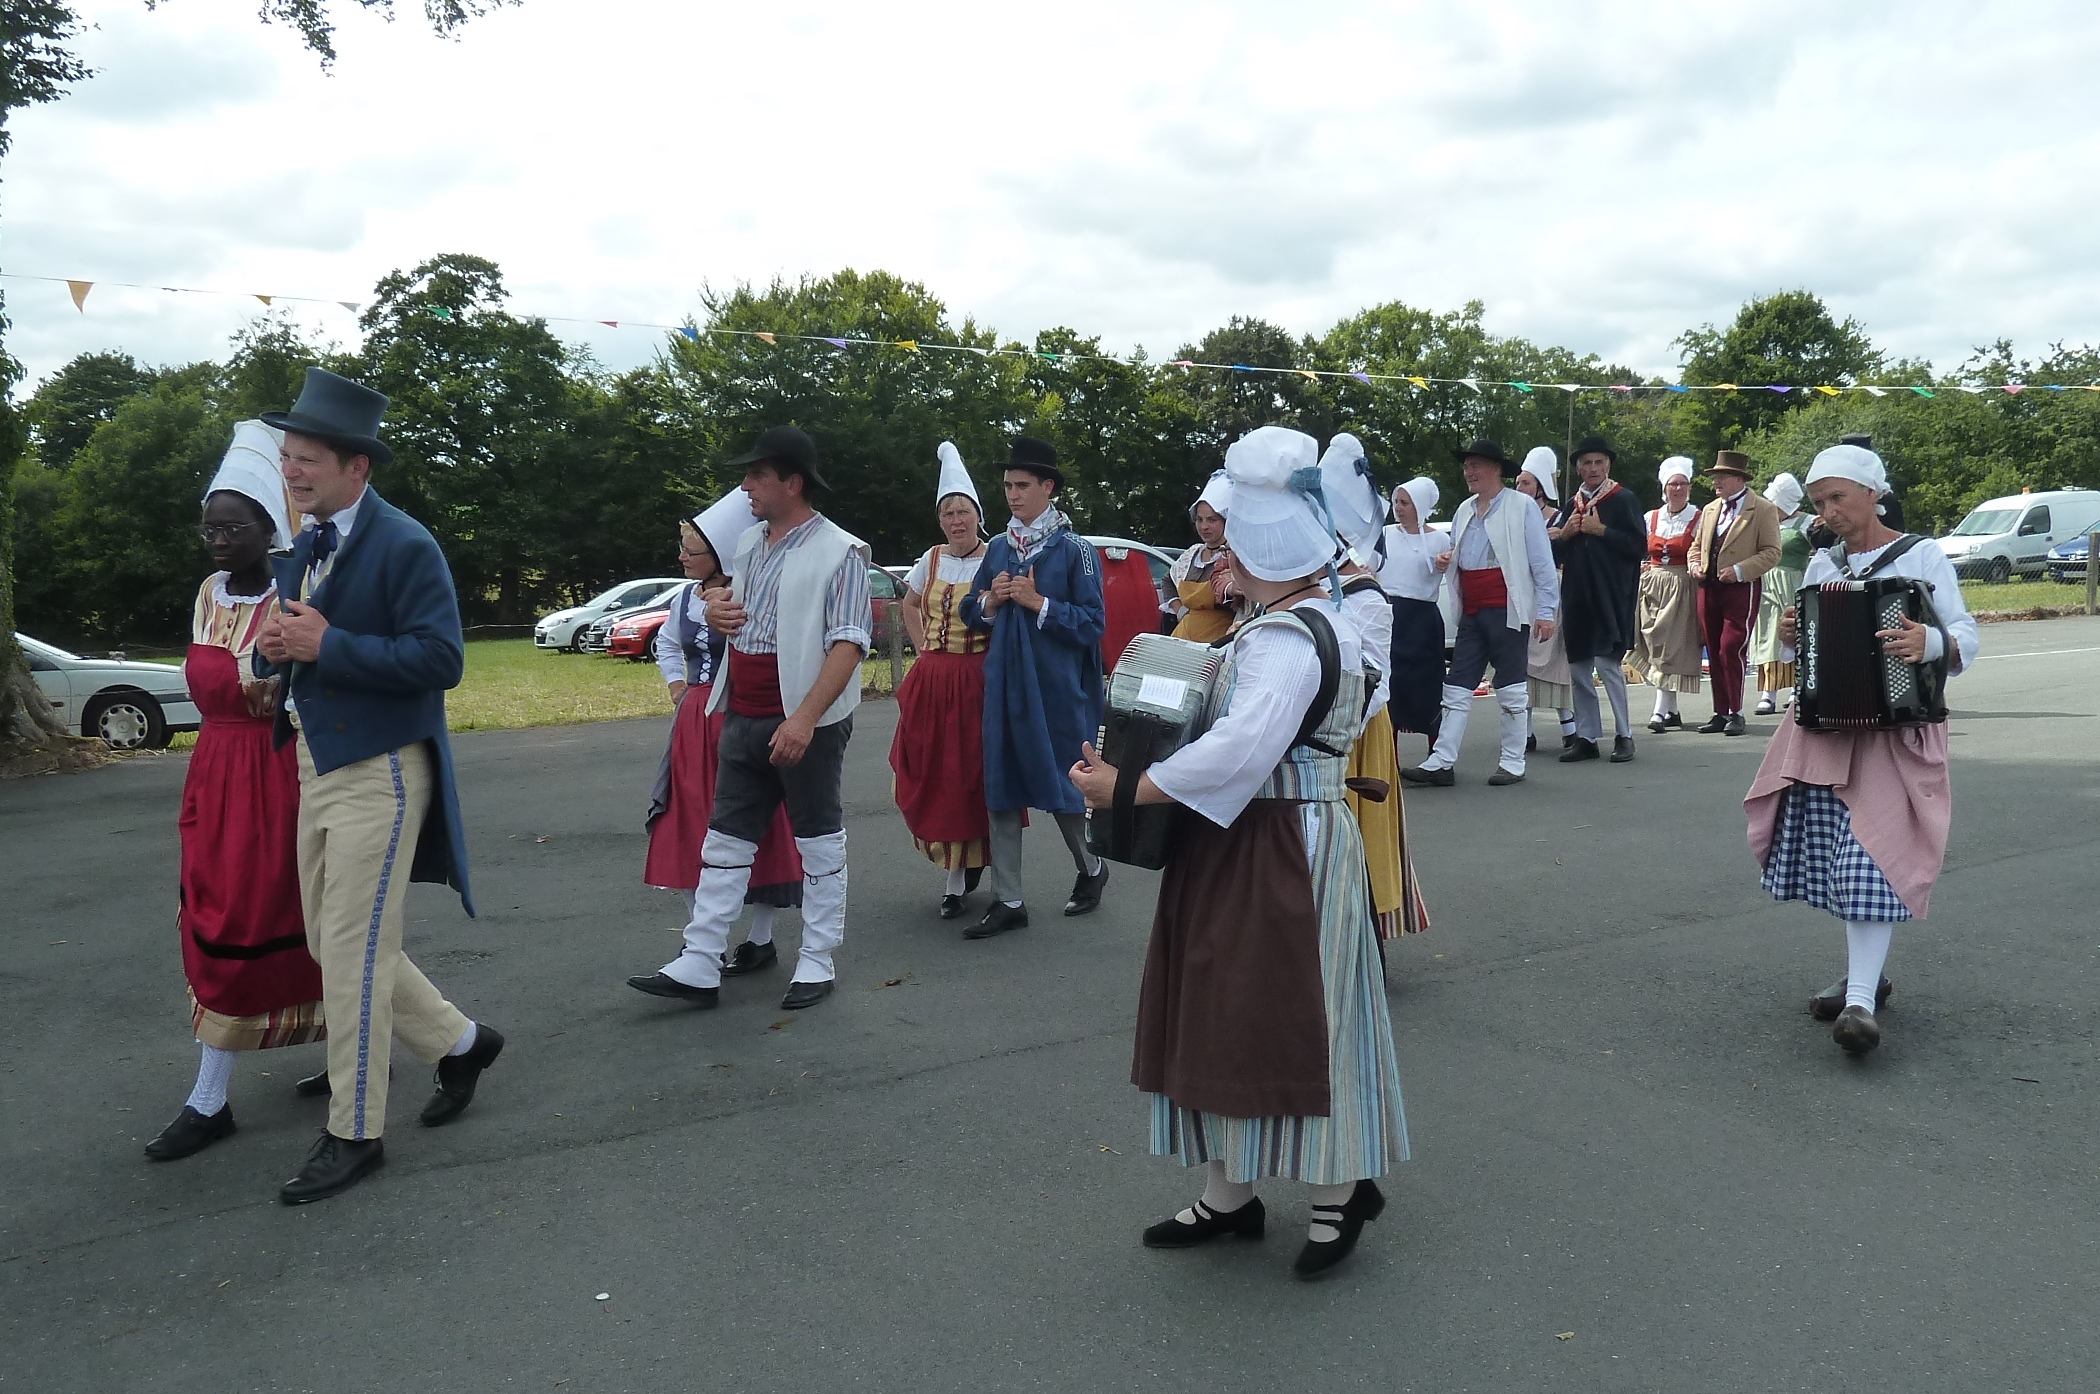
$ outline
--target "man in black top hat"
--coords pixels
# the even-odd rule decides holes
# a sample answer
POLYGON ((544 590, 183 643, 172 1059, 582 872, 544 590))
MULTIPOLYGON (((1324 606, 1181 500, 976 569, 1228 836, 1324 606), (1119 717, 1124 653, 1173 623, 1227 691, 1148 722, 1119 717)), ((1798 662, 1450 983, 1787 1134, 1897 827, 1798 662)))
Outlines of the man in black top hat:
POLYGON ((1562 628, 1571 676, 1572 700, 1577 722, 1576 739, 1560 756, 1562 763, 1597 759, 1602 728, 1596 685, 1601 682, 1611 703, 1615 732, 1612 763, 1632 761, 1635 749, 1623 660, 1633 641, 1640 570, 1647 547, 1641 507, 1630 492, 1610 478, 1616 455, 1604 439, 1592 435, 1576 445, 1572 458, 1580 485, 1547 531, 1562 571, 1562 628))
POLYGON ((436 1069, 437 1090, 420 1115, 426 1127, 449 1123, 463 1111, 505 1042, 495 1028, 473 1022, 447 1001, 402 951, 404 891, 408 880, 448 882, 473 914, 462 825, 447 732, 444 693, 461 680, 464 646, 455 593, 443 555, 430 533, 367 486, 371 468, 393 458, 377 436, 386 396, 314 367, 293 410, 261 417, 285 433, 280 462, 293 503, 313 522, 275 564, 282 609, 258 633, 256 670, 286 675, 287 698, 278 713, 277 745, 296 739, 300 784, 298 852, 307 943, 321 970, 328 1035, 327 1070, 294 1086, 303 1095, 330 1095, 329 1123, 300 1173, 279 1192, 287 1204, 317 1200, 347 1188, 382 1162, 390 1041, 396 1036, 436 1069))
POLYGON ((1069 917, 1096 909, 1108 874, 1106 863, 1085 848, 1085 801, 1067 774, 1097 735, 1105 702, 1101 645, 1106 619, 1102 572, 1094 547, 1076 534, 1054 501, 1065 480, 1053 447, 1037 439, 1015 438, 1004 472, 1004 490, 1012 516, 1008 530, 992 539, 961 613, 967 625, 992 634, 986 662, 985 723, 986 796, 990 815, 994 900, 981 921, 965 931, 965 938, 982 938, 1028 925, 1021 878, 1022 819, 1030 808, 1051 812, 1073 856, 1077 877, 1063 911, 1069 917))

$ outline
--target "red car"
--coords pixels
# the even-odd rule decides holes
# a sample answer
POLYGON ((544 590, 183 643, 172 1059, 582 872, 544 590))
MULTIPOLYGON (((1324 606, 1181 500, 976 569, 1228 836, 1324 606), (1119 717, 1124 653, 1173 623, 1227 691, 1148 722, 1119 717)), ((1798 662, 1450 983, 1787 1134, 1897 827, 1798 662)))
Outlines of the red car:
MULTIPOLYGON (((609 629, 606 653, 624 657, 634 662, 653 661, 655 640, 669 613, 667 606, 631 615, 614 623, 609 629)), ((900 630, 899 614, 902 590, 895 577, 880 568, 870 567, 870 577, 874 656, 882 655, 891 632, 900 630)))

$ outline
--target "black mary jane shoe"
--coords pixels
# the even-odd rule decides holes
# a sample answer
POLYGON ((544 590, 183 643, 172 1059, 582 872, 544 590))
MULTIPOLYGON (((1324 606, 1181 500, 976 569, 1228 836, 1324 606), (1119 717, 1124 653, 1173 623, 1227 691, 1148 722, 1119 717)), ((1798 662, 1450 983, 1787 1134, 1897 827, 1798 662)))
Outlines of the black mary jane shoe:
POLYGON ((959 918, 966 912, 965 896, 957 894, 944 894, 940 899, 939 917, 945 921, 959 918))
POLYGON ((493 1064, 504 1047, 505 1039, 500 1032, 485 1024, 477 1024, 475 1044, 461 1055, 441 1057, 435 1068, 435 1091, 420 1115, 423 1126, 440 1126, 456 1119, 472 1101, 482 1072, 493 1064))
POLYGON ((384 1162, 382 1139, 348 1140, 324 1131, 317 1141, 300 1173, 284 1184, 279 1193, 284 1204, 302 1204, 326 1198, 346 1190, 384 1162))
POLYGON ((1064 916, 1077 916, 1090 913, 1098 907, 1110 870, 1108 863, 1104 860, 1098 872, 1092 874, 1080 873, 1076 878, 1070 895, 1063 909, 1064 916))
POLYGON ((1308 1239, 1294 1262, 1293 1272, 1301 1278, 1314 1278, 1326 1273, 1348 1256, 1356 1245, 1364 1225, 1378 1217, 1385 1205, 1384 1197, 1373 1180, 1359 1180, 1349 1199, 1340 1208, 1315 1206, 1311 1212, 1311 1223, 1331 1226, 1338 1231, 1337 1239, 1322 1242, 1308 1239))
MULTIPOLYGON (((1836 1022, 1847 1004, 1848 983, 1846 979, 1840 979, 1810 999, 1809 1011, 1816 1020, 1824 1022, 1836 1022)), ((1892 983, 1884 976, 1878 980, 1874 1011, 1878 1013, 1885 1008, 1892 994, 1892 983)))
POLYGON ((1200 1199, 1191 1207, 1196 1219, 1185 1223, 1176 1215, 1149 1227, 1143 1232, 1142 1241, 1145 1247, 1156 1249, 1184 1249, 1198 1246, 1216 1238, 1230 1235, 1249 1240, 1261 1240, 1265 1231, 1265 1210, 1259 1196, 1238 1209, 1221 1213, 1211 1211, 1200 1199))
POLYGON ((169 1161, 187 1157, 232 1134, 237 1129, 229 1104, 223 1105, 214 1115, 204 1116, 186 1103, 176 1118, 143 1148, 145 1156, 152 1161, 169 1161))
POLYGON ((744 975, 775 966, 778 960, 778 949, 771 940, 763 944, 754 944, 747 940, 722 956, 722 974, 725 978, 744 975))

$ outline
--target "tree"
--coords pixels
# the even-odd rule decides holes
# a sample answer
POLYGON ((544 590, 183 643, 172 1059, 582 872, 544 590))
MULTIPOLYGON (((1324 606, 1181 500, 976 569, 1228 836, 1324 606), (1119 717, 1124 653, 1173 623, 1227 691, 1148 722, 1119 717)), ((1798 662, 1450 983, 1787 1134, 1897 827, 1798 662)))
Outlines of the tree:
POLYGON ((1679 406, 1679 435, 1702 465, 1720 448, 1737 448, 1750 434, 1770 427, 1789 412, 1805 405, 1818 386, 1843 387, 1871 377, 1883 367, 1883 359, 1855 320, 1835 321, 1817 295, 1796 289, 1745 302, 1727 330, 1707 325, 1683 334, 1676 342, 1683 352, 1683 381, 1688 385, 1733 385, 1736 391, 1691 393, 1679 406))

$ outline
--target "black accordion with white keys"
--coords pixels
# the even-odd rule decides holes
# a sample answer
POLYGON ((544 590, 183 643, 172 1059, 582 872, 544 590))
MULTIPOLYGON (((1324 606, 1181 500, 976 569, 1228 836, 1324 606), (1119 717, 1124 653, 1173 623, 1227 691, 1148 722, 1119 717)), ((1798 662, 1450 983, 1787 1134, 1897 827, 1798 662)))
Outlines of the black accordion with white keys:
POLYGON ((1947 716, 1944 695, 1949 666, 1947 658, 1916 664, 1888 655, 1878 632, 1899 629, 1904 618, 1937 630, 1941 628, 1929 584, 1907 577, 1887 576, 1804 586, 1797 595, 1795 722, 1806 729, 1820 731, 1887 729, 1944 722, 1947 716))
POLYGON ((1088 849, 1102 858, 1151 869, 1164 868, 1172 849, 1174 826, 1184 811, 1176 804, 1135 805, 1136 785, 1146 769, 1197 739, 1211 722, 1225 656, 1223 649, 1157 634, 1139 634, 1129 642, 1109 679, 1100 755, 1119 775, 1112 805, 1089 815, 1088 849))

